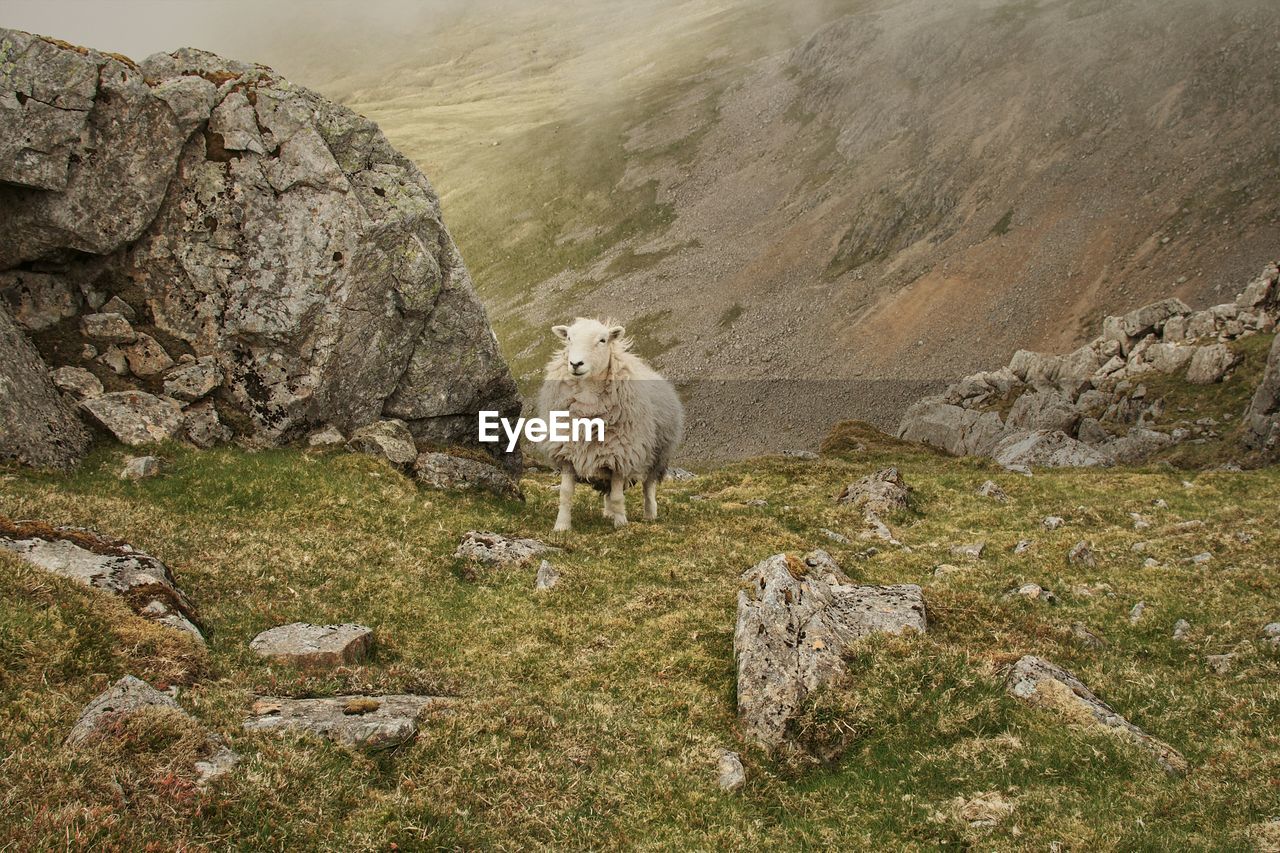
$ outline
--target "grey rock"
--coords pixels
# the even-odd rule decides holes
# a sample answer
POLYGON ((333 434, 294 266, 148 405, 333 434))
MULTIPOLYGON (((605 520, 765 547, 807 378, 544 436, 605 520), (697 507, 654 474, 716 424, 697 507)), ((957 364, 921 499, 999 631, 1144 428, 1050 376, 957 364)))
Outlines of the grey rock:
POLYGON ((294 699, 289 698, 263 697, 255 701, 250 715, 243 723, 244 730, 250 732, 307 733, 335 741, 347 747, 372 751, 395 747, 410 741, 418 735, 420 718, 430 710, 447 706, 450 700, 439 697, 394 694, 375 696, 348 695, 326 698, 294 699))
POLYGON ((864 586, 830 582, 797 558, 779 553, 760 562, 741 576, 734 644, 736 662, 738 711, 744 734, 763 748, 774 749, 784 744, 787 726, 812 691, 832 684, 848 675, 842 653, 853 643, 874 633, 900 634, 926 631, 925 603, 918 585, 864 586))
POLYGON ((250 643, 250 649, 260 656, 278 662, 313 668, 328 668, 357 663, 365 659, 371 650, 374 642, 374 630, 366 626, 348 623, 329 625, 320 625, 298 622, 272 628, 258 634, 250 643))
POLYGON ((959 575, 969 570, 968 567, 963 567, 950 564, 940 564, 934 568, 933 576, 938 579, 944 579, 955 575, 959 575))
POLYGON ((980 560, 986 548, 986 541, 981 541, 972 543, 952 546, 950 550, 951 555, 972 561, 980 560))
POLYGON ((396 419, 389 419, 376 422, 359 428, 353 433, 347 444, 348 450, 384 458, 395 467, 406 468, 414 463, 418 456, 413 435, 403 421, 396 419))
POLYGON ((1044 528, 1051 531, 1060 528, 1066 522, 1062 517, 1054 516, 1046 516, 1041 523, 1044 528))
POLYGON ((136 481, 157 476, 161 471, 161 461, 154 456, 129 457, 119 475, 119 479, 136 481))
POLYGON ((1280 459, 1280 335, 1271 346, 1262 380, 1254 393, 1244 417, 1244 441, 1247 447, 1261 451, 1271 459, 1280 459))
POLYGON ((1173 374, 1178 372, 1188 365, 1194 356, 1195 348, 1171 343, 1158 343, 1149 347, 1146 353, 1146 360, 1155 371, 1166 374, 1173 374))
POLYGON ((535 589, 543 591, 553 589, 559 582, 560 576, 557 570, 546 560, 542 560, 537 573, 535 581, 535 589))
POLYGON ((745 770, 738 754, 727 750, 722 750, 717 762, 718 785, 724 792, 734 792, 741 788, 746 782, 745 770))
POLYGON ((1239 362, 1239 357, 1224 344, 1214 344, 1197 348, 1190 362, 1186 375, 1187 381, 1193 384, 1206 385, 1222 381, 1226 373, 1239 362))
POLYGON ((1022 539, 1018 541, 1015 545, 1012 552, 1013 554, 1018 555, 1025 553, 1030 550, 1034 543, 1033 540, 1022 539))
POLYGON ((122 349, 114 344, 107 347, 105 351, 98 357, 97 361, 105 366, 118 376, 123 376, 129 373, 128 362, 122 349))
POLYGON ((998 443, 992 451, 992 458, 1007 469, 1019 465, 1051 468, 1066 467, 1094 467, 1111 465, 1111 459, 1105 454, 1062 432, 1034 431, 1012 434, 998 443))
POLYGON ((1191 624, 1184 619, 1178 619, 1173 628, 1172 636, 1175 641, 1184 641, 1187 639, 1191 629, 1191 624))
POLYGON ((307 443, 309 447, 335 447, 341 445, 345 445, 347 440, 340 430, 333 426, 329 425, 312 433, 307 439, 307 443))
POLYGON ((677 467, 669 467, 664 478, 664 479, 676 481, 687 481, 697 478, 696 474, 683 468, 677 467))
POLYGON ((85 585, 120 596, 141 616, 186 632, 203 642, 203 635, 195 623, 195 608, 176 583, 168 567, 160 560, 123 544, 83 531, 19 522, 0 530, 0 547, 42 569, 85 585))
POLYGON ((166 395, 182 401, 193 402, 208 395, 221 385, 225 376, 213 357, 206 356, 189 363, 177 366, 168 372, 164 381, 164 388, 166 395))
POLYGON ((1008 496, 998 484, 991 480, 987 480, 978 488, 978 494, 1002 503, 1007 502, 1008 496))
POLYGON ((138 377, 147 378, 160 374, 174 366, 174 360, 155 338, 146 333, 138 332, 134 342, 121 347, 130 371, 138 377))
POLYGON ((1013 590, 1006 594, 1006 598, 1020 597, 1033 601, 1037 601, 1049 604, 1057 604, 1057 596, 1050 590, 1046 589, 1035 583, 1026 583, 1013 590))
POLYGON ((104 389, 101 381, 89 371, 83 368, 75 367, 61 367, 54 370, 50 375, 55 387, 77 400, 81 400, 101 395, 104 389))
MULTIPOLYGON (((129 298, 147 333, 171 351, 216 358, 225 374, 224 402, 240 411, 229 420, 254 445, 278 445, 301 437, 317 425, 332 424, 347 433, 384 416, 402 419, 417 440, 477 446, 474 414, 481 408, 516 416, 521 402, 457 247, 442 222, 438 196, 415 165, 391 147, 374 123, 260 66, 247 65, 191 49, 151 57, 138 68, 108 56, 7 29, 0 34, 0 66, 15 93, 40 92, 0 103, 0 127, 23 127, 22 138, 0 137, 0 271, 55 256, 84 278, 129 282, 129 298)), ((518 475, 520 455, 496 453, 504 467, 518 475)), ((102 342, 133 343, 122 329, 102 342)))
POLYGON ((987 455, 1005 433, 1004 424, 996 412, 980 412, 945 403, 937 398, 927 398, 912 405, 904 415, 896 435, 905 440, 927 444, 957 456, 970 455, 987 455))
POLYGON ((838 544, 847 545, 851 543, 848 537, 835 531, 825 528, 819 528, 818 532, 830 540, 838 544))
POLYGON ((134 676, 126 675, 86 705, 66 738, 67 745, 76 745, 83 742, 99 729, 99 725, 105 721, 152 708, 161 708, 183 712, 174 698, 157 690, 134 676))
POLYGON ((1097 563, 1090 543, 1082 540, 1073 545, 1069 551, 1067 557, 1068 563, 1075 565, 1081 565, 1091 567, 1096 567, 1097 563))
POLYGON ((1078 411, 1086 418, 1097 418, 1104 412, 1110 401, 1109 394, 1097 389, 1089 389, 1080 395, 1075 404, 1078 411))
POLYGON ((1061 431, 1067 433, 1073 432, 1081 417, 1080 413, 1070 401, 1058 392, 1046 389, 1022 394, 1015 402, 1006 420, 1008 428, 1018 430, 1038 430, 1061 431))
POLYGON ((1082 623, 1076 622, 1071 625, 1071 632, 1074 639, 1083 646, 1090 649, 1098 650, 1106 647, 1106 641, 1097 633, 1082 623))
POLYGON ((484 531, 467 531, 455 552, 455 557, 487 564, 513 566, 522 565, 542 554, 558 550, 537 540, 524 538, 509 538, 495 533, 484 531))
POLYGON ((851 505, 857 510, 864 513, 887 514, 908 508, 910 490, 896 467, 890 467, 866 476, 845 487, 837 497, 837 503, 851 505))
POLYGON ((1203 565, 1213 561, 1213 555, 1208 552, 1202 552, 1187 558, 1187 562, 1188 562, 1194 565, 1203 565))
POLYGON ((1145 460, 1154 454, 1173 445, 1175 441, 1171 435, 1141 427, 1135 426, 1124 436, 1111 439, 1098 446, 1098 450, 1119 464, 1136 464, 1145 460))
POLYGON ((182 414, 182 428, 188 440, 196 446, 205 449, 231 441, 233 434, 229 427, 222 423, 212 400, 205 400, 191 405, 182 414))
POLYGON ((524 496, 519 484, 500 468, 471 459, 442 453, 428 452, 418 455, 413 467, 414 477, 421 484, 431 488, 447 490, 468 489, 477 489, 510 499, 523 500, 524 496))
POLYGON ((1127 620, 1132 624, 1137 624, 1144 616, 1147 606, 1144 601, 1139 601, 1131 609, 1127 620))
POLYGON ((1188 765, 1181 754, 1171 746, 1151 736, 1130 722, 1101 700, 1082 682, 1071 673, 1041 658, 1028 655, 1020 659, 1012 668, 1006 682, 1006 689, 1010 694, 1032 706, 1054 714, 1071 724, 1085 724, 1127 740, 1151 754, 1162 768, 1171 775, 1184 775, 1188 765))
POLYGON ((1206 662, 1211 670, 1217 674, 1222 675, 1229 674, 1233 665, 1235 656, 1234 652, 1225 654, 1211 655, 1206 656, 1206 662))
POLYGON ((34 347, 15 323, 4 306, 0 304, 0 458, 14 459, 23 465, 64 469, 74 467, 83 457, 91 441, 90 434, 69 407, 53 384, 47 367, 34 347))
POLYGON ((84 336, 95 341, 112 344, 124 344, 134 342, 137 338, 137 334, 129 322, 123 315, 115 313, 84 314, 80 319, 81 331, 84 336))
POLYGON ((134 308, 124 300, 118 296, 111 296, 101 307, 102 313, 113 313, 121 315, 125 320, 131 324, 137 321, 137 314, 134 308))
POLYGON ((1080 441, 1090 445, 1097 446, 1105 443, 1111 439, 1110 435, 1097 419, 1090 417, 1082 418, 1077 430, 1077 436, 1080 441))
POLYGON ((124 444, 134 446, 157 443, 178 438, 182 428, 182 410, 176 401, 137 391, 107 393, 81 401, 80 406, 82 410, 124 444))
POLYGON ((1160 331, 1168 320, 1173 317, 1184 317, 1191 314, 1191 309, 1179 299, 1170 298, 1136 309, 1120 318, 1120 327, 1129 338, 1139 338, 1151 333, 1160 331))
POLYGON ((0 273, 0 303, 8 306, 17 325, 29 332, 41 331, 55 326, 62 321, 76 316, 82 306, 78 290, 56 275, 18 270, 0 273))

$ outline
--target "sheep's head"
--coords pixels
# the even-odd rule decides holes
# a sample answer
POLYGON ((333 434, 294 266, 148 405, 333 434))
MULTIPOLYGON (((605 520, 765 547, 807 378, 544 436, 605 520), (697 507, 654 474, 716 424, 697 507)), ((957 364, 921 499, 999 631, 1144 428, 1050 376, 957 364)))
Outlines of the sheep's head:
POLYGON ((578 317, 570 326, 560 325, 552 327, 552 332, 565 343, 559 357, 563 359, 566 370, 575 377, 600 377, 607 371, 614 346, 622 346, 625 350, 624 327, 608 322, 578 317))

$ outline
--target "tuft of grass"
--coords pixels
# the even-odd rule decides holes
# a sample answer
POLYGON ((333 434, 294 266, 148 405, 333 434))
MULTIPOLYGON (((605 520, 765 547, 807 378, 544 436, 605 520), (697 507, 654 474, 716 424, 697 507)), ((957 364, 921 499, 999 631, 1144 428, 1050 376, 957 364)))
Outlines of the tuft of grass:
MULTIPOLYGON (((660 489, 661 521, 612 529, 591 490, 578 491, 574 533, 552 536, 557 480, 551 473, 526 476, 524 506, 482 494, 426 492, 378 460, 342 453, 161 448, 169 463, 162 477, 128 484, 114 477, 126 449, 104 445, 73 475, 1 468, 0 514, 54 524, 91 526, 166 560, 210 627, 208 650, 136 617, 114 598, 44 574, 0 553, 0 755, 4 755, 0 847, 130 849, 141 836, 163 848, 316 849, 598 847, 712 848, 841 846, 1041 848, 1066 838, 1079 848, 1241 848, 1280 807, 1280 742, 1272 723, 1279 709, 1280 650, 1262 641, 1260 627, 1280 617, 1280 533, 1272 521, 1280 471, 1175 473, 1160 468, 1039 472, 1025 479, 977 459, 950 459, 845 423, 818 461, 768 457, 726 466, 660 489), (929 609, 926 636, 870 639, 849 654, 850 682, 814 696, 794 731, 819 760, 798 763, 768 756, 740 741, 735 721, 733 637, 738 576, 765 556, 827 548, 860 583, 920 583, 929 609), (323 696, 401 691, 456 696, 450 713, 426 720, 417 742, 369 757, 314 738, 244 733, 240 726, 256 695, 323 696), (239 768, 207 790, 196 789, 177 758, 190 752, 182 728, 146 718, 76 751, 61 744, 84 702, 126 672, 156 683, 185 683, 179 702, 245 757, 239 768), (1145 754, 1117 740, 1070 727, 1003 694, 1005 668, 1022 653, 1038 653, 1072 670, 1125 716, 1186 754, 1192 769, 1185 779, 1168 779, 1145 754), (323 674, 260 660, 247 645, 260 630, 289 621, 360 622, 376 628, 378 644, 369 661, 323 674), (550 557, 563 578, 552 593, 534 592, 535 565, 460 576, 452 551, 469 528, 540 538, 564 549, 550 557), (908 548, 867 548, 856 513, 833 500, 848 481, 895 464, 913 490, 913 511, 887 521, 908 548), (982 792, 997 792, 1015 811, 993 827, 970 827, 954 803, 982 792), (741 752, 749 783, 733 796, 716 787, 718 749, 741 752), (987 556, 942 579, 933 576, 954 543, 987 540, 987 556), (1031 580, 1056 592, 1058 605, 1003 598, 1005 591, 1031 580), (1065 553, 1080 539, 1091 541, 1097 566, 1068 565, 1065 553), (1104 649, 1086 648, 1071 635, 1077 621, 1106 638, 1104 649), (986 478, 1001 484, 1010 501, 997 504, 974 493, 986 478), (1212 673, 1206 655, 1236 652, 1229 675, 1212 673), (1138 599, 1148 603, 1146 618, 1132 625, 1126 617, 1138 599), (1185 643, 1170 636, 1179 617, 1194 626, 1185 643), (1142 512, 1152 527, 1134 531, 1129 512, 1142 512), (1067 519, 1055 532, 1039 525, 1051 513, 1067 519), (844 533, 852 544, 830 542, 818 528, 844 533), (1215 556, 1204 566, 1186 560, 1203 550, 1215 556)), ((641 519, 639 494, 628 496, 631 517, 641 519)))

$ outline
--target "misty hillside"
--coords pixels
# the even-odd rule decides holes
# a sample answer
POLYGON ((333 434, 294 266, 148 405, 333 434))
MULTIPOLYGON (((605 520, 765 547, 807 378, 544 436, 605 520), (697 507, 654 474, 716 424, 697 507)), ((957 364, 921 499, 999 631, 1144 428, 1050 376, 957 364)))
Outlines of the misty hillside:
MULTIPOLYGON (((770 9, 764 3, 665 2, 639 5, 625 20, 601 4, 579 3, 559 18, 525 7, 447 17, 417 47, 388 49, 388 68, 352 67, 339 57, 310 67, 321 88, 370 116, 431 174, 517 376, 528 385, 552 346, 544 326, 574 313, 614 314, 636 329, 661 367, 683 380, 763 377, 937 380, 1004 363, 1017 347, 1063 352, 1096 333, 1101 316, 1174 294, 1199 307, 1236 292, 1274 248, 1280 144, 1271 128, 1280 93, 1274 46, 1280 38, 1280 6, 1259 0, 1147 2, 848 2, 770 9)), ((870 382, 827 396, 815 421, 860 415, 888 424, 913 396, 893 382, 870 382)))

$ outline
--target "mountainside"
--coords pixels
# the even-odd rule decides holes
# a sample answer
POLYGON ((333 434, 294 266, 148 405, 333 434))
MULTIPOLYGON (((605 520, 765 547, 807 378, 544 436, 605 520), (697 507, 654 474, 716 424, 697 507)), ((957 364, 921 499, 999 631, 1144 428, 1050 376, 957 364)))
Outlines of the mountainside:
POLYGON ((630 326, 661 368, 684 382, 694 416, 693 447, 713 453, 741 450, 715 422, 746 404, 779 440, 812 441, 818 425, 855 415, 889 425, 921 389, 1007 359, 1017 348, 1065 352, 1096 335, 1101 317, 1175 294, 1197 309, 1237 292, 1274 249, 1280 146, 1270 131, 1280 99, 1280 73, 1270 55, 1280 35, 1280 7, 1259 0, 1147 2, 836 2, 778 9, 755 3, 667 2, 636 6, 628 19, 592 2, 570 6, 562 18, 513 9, 442 20, 421 48, 388 50, 387 68, 353 68, 314 59, 307 75, 324 90, 383 124, 390 138, 437 176, 442 199, 517 376, 528 389, 552 344, 544 327, 574 314, 613 314, 630 326), (700 380, 851 380, 792 392, 700 380))

